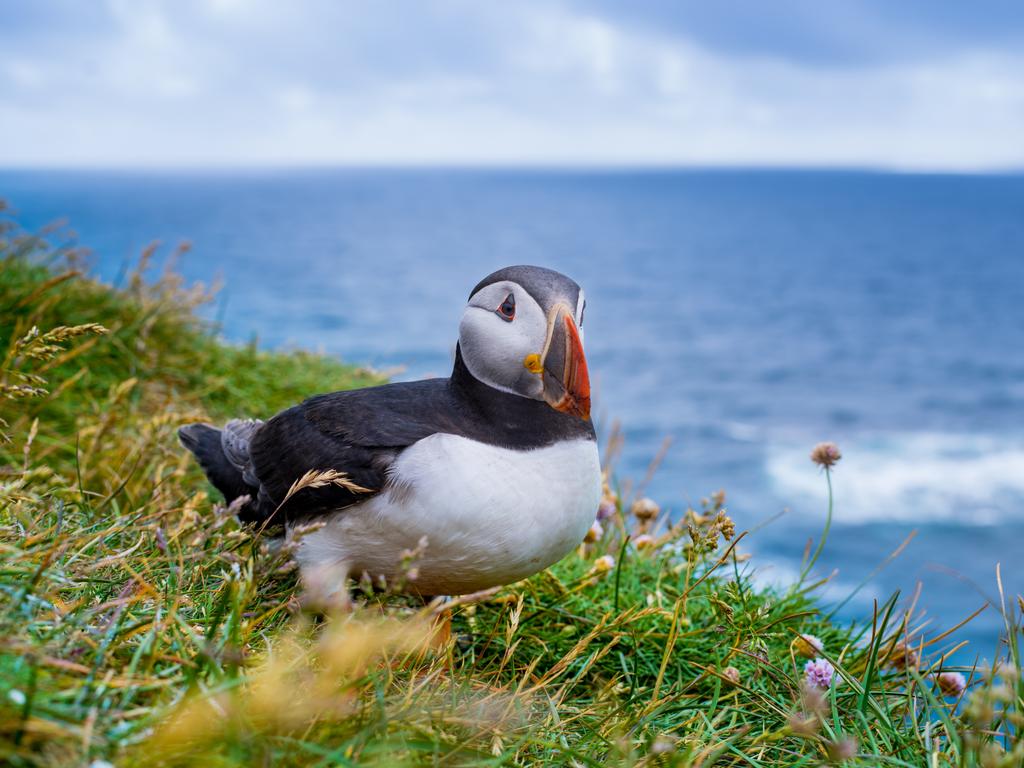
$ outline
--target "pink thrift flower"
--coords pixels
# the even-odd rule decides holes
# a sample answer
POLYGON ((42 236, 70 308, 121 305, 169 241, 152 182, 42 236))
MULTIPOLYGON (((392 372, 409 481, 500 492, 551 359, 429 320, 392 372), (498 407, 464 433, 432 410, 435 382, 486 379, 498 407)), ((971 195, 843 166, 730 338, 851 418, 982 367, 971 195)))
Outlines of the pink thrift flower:
POLYGON ((649 498, 644 497, 634 502, 631 508, 631 512, 638 521, 643 522, 648 522, 653 520, 660 514, 660 508, 656 502, 649 498))
POLYGON ((596 517, 598 522, 604 522, 612 518, 616 514, 617 510, 616 504, 612 499, 605 497, 600 503, 598 508, 596 517))
POLYGON ((816 445, 810 455, 812 461, 824 468, 829 468, 835 465, 841 458, 841 453, 837 445, 831 442, 824 442, 816 445))
POLYGON ((805 676, 805 684, 809 687, 826 690, 831 686, 834 675, 834 667, 828 660, 819 658, 807 662, 804 668, 805 676))
POLYGON ((961 673, 955 672, 941 672, 934 676, 935 681, 944 695, 949 696, 958 696, 962 694, 966 687, 966 679, 961 673))
POLYGON ((889 663, 894 667, 898 669, 916 668, 920 665, 920 660, 915 649, 902 642, 895 646, 888 659, 889 663))

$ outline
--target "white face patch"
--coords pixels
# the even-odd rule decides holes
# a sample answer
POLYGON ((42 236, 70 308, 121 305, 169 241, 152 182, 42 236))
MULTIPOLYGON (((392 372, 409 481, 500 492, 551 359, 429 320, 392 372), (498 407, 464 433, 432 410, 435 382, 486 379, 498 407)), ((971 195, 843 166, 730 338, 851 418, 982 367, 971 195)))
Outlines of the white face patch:
POLYGON ((475 378, 499 390, 534 399, 542 399, 543 383, 541 377, 527 369, 524 362, 529 355, 542 353, 547 333, 547 317, 537 301, 519 284, 509 281, 502 281, 486 286, 472 296, 461 320, 459 342, 464 362, 475 378), (516 310, 513 319, 508 320, 498 311, 511 293, 516 310))

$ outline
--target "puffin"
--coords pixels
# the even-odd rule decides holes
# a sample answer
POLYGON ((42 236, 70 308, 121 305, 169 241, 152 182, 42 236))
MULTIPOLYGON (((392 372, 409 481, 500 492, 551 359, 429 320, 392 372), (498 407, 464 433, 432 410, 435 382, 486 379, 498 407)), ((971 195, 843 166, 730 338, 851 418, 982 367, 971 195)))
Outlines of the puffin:
POLYGON ((590 379, 583 346, 584 292, 574 280, 549 268, 522 265, 503 268, 485 277, 472 289, 460 322, 451 376, 316 395, 266 420, 235 418, 219 428, 200 422, 181 427, 178 436, 242 522, 283 535, 316 520, 299 539, 294 556, 304 579, 327 572, 378 583, 403 583, 402 590, 426 596, 467 594, 518 581, 554 564, 579 544, 594 521, 603 487, 596 433, 590 417, 590 379), (328 471, 341 481, 302 486, 301 478, 328 471), (415 571, 402 578, 411 551, 417 553, 415 571))

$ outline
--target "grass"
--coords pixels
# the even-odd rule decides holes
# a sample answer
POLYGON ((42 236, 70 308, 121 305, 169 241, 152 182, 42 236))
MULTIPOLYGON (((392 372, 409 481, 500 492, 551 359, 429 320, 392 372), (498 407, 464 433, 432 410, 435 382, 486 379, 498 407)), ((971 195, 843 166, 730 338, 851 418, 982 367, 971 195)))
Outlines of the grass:
POLYGON ((720 493, 671 524, 650 503, 633 504, 608 488, 604 534, 543 573, 497 591, 429 606, 365 587, 350 606, 298 586, 288 549, 238 525, 176 442, 173 430, 184 421, 270 414, 312 393, 375 383, 377 376, 304 351, 273 353, 222 343, 193 313, 207 294, 183 284, 171 269, 147 278, 152 252, 119 290, 81 274, 81 253, 23 234, 7 218, 0 239, 0 443, 0 760, 14 766, 509 765, 702 765, 1018 766, 1024 763, 1020 596, 1004 596, 1005 657, 996 671, 968 670, 969 688, 962 693, 941 661, 956 637, 928 637, 895 597, 851 627, 833 624, 807 581, 782 590, 758 587, 720 493), (836 682, 824 690, 805 684, 806 655, 834 665, 836 682), (802 635, 820 639, 818 651, 802 635))

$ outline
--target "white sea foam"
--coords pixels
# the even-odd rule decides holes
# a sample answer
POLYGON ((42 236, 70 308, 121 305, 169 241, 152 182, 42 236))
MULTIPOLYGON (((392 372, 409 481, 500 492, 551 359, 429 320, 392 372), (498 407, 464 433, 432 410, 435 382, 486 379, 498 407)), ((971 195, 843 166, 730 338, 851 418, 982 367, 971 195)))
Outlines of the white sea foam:
MULTIPOLYGON (((892 520, 911 522, 947 521, 963 524, 993 524, 1009 518, 1024 519, 1024 439, 1011 439, 990 435, 930 433, 900 433, 861 438, 841 445, 843 457, 832 476, 836 492, 835 520, 849 523, 892 520)), ((793 444, 770 447, 766 460, 766 471, 778 495, 790 502, 795 513, 822 515, 827 499, 826 483, 808 457, 810 446, 793 444)))

